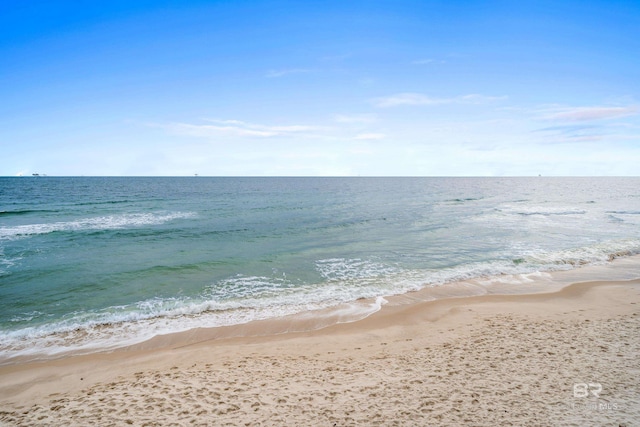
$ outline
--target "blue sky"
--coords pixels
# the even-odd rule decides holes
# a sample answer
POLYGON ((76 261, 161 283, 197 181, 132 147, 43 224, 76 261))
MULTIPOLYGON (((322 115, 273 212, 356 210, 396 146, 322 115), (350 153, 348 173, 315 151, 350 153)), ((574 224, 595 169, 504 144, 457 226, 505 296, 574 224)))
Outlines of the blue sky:
POLYGON ((640 168, 640 1, 607 1, 134 1, 48 1, 0 2, 0 176, 38 173, 52 175, 366 175, 459 176, 545 175, 638 175, 640 168))

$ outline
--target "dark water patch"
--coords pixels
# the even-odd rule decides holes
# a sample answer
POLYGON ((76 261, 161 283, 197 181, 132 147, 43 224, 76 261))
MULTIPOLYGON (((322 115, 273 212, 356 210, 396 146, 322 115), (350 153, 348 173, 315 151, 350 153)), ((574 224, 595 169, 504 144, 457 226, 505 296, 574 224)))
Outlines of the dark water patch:
POLYGON ((452 203, 463 203, 467 202, 483 200, 485 198, 481 197, 469 197, 467 198, 459 198, 449 199, 445 200, 445 202, 452 203))
POLYGON ((5 216, 3 217, 18 216, 32 214, 53 213, 57 213, 60 211, 56 210, 31 209, 25 209, 23 210, 6 210, 0 211, 0 217, 5 216))
POLYGON ((520 212, 514 212, 518 215, 523 216, 556 216, 577 215, 583 215, 587 213, 587 211, 581 210, 554 211, 546 211, 540 210, 542 211, 520 212))
POLYGON ((72 204, 72 206, 91 206, 95 205, 96 206, 110 205, 133 204, 138 204, 144 202, 160 200, 159 198, 149 198, 145 199, 141 198, 137 198, 135 199, 109 200, 99 201, 101 200, 95 200, 84 202, 77 202, 72 204))

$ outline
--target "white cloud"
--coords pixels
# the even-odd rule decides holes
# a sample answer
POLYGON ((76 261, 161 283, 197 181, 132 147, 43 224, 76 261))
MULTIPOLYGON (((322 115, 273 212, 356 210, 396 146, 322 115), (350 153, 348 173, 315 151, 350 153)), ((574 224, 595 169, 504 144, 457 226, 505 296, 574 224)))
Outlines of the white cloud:
POLYGON ((386 108, 407 105, 432 105, 455 104, 482 104, 506 99, 506 96, 499 96, 499 97, 474 94, 463 95, 451 98, 435 98, 419 93, 399 93, 385 97, 377 98, 372 101, 374 106, 381 108, 386 108))
POLYGON ((615 107, 594 106, 596 107, 563 107, 547 110, 542 118, 546 120, 573 122, 585 122, 625 117, 638 114, 639 110, 637 106, 615 107))
POLYGON ((217 137, 222 135, 240 137, 256 137, 261 138, 299 134, 316 131, 321 129, 320 127, 301 125, 293 125, 283 126, 279 125, 273 126, 249 123, 237 120, 207 120, 217 124, 211 125, 192 124, 186 123, 172 123, 162 126, 174 133, 182 135, 198 137, 217 137))
POLYGON ((183 123, 172 123, 166 126, 168 129, 174 133, 182 135, 198 137, 208 137, 219 136, 223 134, 234 136, 247 137, 269 137, 276 136, 278 132, 249 129, 237 126, 198 125, 183 123))

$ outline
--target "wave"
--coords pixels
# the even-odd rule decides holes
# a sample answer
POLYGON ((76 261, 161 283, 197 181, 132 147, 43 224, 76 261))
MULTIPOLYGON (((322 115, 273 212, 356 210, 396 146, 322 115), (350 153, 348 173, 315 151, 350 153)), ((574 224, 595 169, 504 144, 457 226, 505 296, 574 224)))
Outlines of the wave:
POLYGON ((116 215, 87 218, 71 221, 22 225, 10 227, 0 227, 0 240, 4 240, 58 232, 66 232, 89 231, 119 229, 162 224, 177 219, 192 218, 196 214, 192 212, 174 212, 172 213, 141 213, 116 215))
POLYGON ((606 263, 618 258, 631 256, 640 254, 640 240, 636 239, 626 239, 617 241, 605 242, 584 247, 574 248, 553 252, 533 251, 527 254, 522 259, 525 263, 541 269, 550 270, 555 270, 580 266, 606 263))
POLYGON ((523 275, 569 270, 590 265, 604 265, 616 259, 640 254, 640 240, 636 239, 606 242, 594 245, 550 252, 542 250, 518 250, 499 259, 459 264, 451 267, 416 271, 406 275, 404 279, 414 283, 419 282, 424 286, 440 286, 451 283, 471 280, 523 275))
POLYGON ((640 210, 617 210, 615 211, 607 211, 605 212, 611 214, 626 215, 640 215, 640 210))
POLYGON ((516 207, 506 206, 501 209, 496 207, 497 211, 509 214, 512 214, 524 216, 532 216, 536 215, 541 216, 553 216, 576 215, 583 215, 587 213, 587 210, 569 207, 546 207, 548 208, 534 206, 530 207, 516 207))
MULTIPOLYGON (((315 268, 322 280, 316 283, 305 283, 287 278, 286 274, 275 273, 272 277, 239 274, 213 283, 196 296, 186 297, 151 298, 132 304, 110 307, 96 311, 75 312, 58 321, 1 332, 0 357, 6 359, 20 355, 48 354, 53 355, 67 351, 90 351, 113 348, 145 341, 157 335, 178 332, 201 327, 216 327, 243 324, 251 321, 279 317, 335 307, 340 307, 355 316, 365 316, 380 308, 381 298, 462 281, 478 281, 506 276, 525 276, 539 273, 573 269, 589 265, 607 264, 615 259, 640 254, 640 239, 628 239, 557 251, 529 250, 517 248, 502 258, 461 264, 439 269, 405 269, 396 264, 390 265, 378 259, 342 258, 321 259, 316 261, 315 268), (369 302, 375 299, 377 306, 369 302)), ((34 317, 47 317, 40 313, 31 312, 15 316, 14 321, 28 323, 34 317)))
MULTIPOLYGON (((54 355, 69 351, 88 352, 99 349, 109 349, 138 343, 163 334, 180 332, 196 328, 228 326, 334 307, 341 307, 338 316, 359 319, 378 310, 384 301, 379 294, 381 289, 372 287, 362 293, 336 284, 323 287, 309 285, 282 289, 277 281, 264 277, 236 277, 227 281, 239 285, 236 290, 254 289, 245 296, 227 294, 222 298, 214 292, 208 292, 199 298, 153 298, 130 305, 110 307, 98 312, 77 312, 68 318, 55 322, 20 329, 3 333, 0 348, 0 360, 18 356, 41 355, 54 355), (362 297, 375 299, 376 303, 361 302, 362 297)), ((29 320, 29 313, 22 316, 16 316, 15 320, 29 320)))

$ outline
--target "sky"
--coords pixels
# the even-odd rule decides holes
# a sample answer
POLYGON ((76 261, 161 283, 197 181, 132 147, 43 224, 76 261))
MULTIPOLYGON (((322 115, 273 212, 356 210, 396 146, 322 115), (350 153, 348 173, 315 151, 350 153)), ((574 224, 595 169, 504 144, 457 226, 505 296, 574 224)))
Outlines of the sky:
POLYGON ((267 1, 87 1, 0 1, 0 176, 41 174, 65 176, 535 176, 637 176, 640 172, 640 2, 611 0, 495 1, 452 0, 448 1, 267 1))

